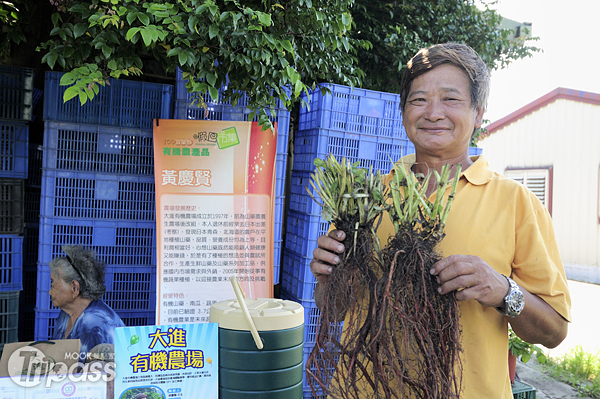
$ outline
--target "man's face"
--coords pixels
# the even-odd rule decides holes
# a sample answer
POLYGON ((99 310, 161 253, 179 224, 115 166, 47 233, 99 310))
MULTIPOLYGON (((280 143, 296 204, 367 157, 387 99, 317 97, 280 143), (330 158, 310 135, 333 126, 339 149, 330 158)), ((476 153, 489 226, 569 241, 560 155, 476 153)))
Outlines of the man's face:
POLYGON ((475 110, 472 106, 468 77, 462 69, 450 64, 443 64, 416 78, 412 83, 403 114, 403 124, 409 138, 415 146, 417 156, 422 155, 445 159, 458 157, 468 154, 468 145, 474 128, 481 125, 484 110, 475 110))

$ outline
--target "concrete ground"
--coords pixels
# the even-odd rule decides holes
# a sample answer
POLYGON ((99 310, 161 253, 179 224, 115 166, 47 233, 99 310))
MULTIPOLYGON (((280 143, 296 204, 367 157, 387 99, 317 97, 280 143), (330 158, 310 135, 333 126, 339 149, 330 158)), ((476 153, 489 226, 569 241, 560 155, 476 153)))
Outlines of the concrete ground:
POLYGON ((516 373, 520 380, 536 389, 536 399, 577 399, 586 398, 591 399, 588 397, 578 396, 576 390, 567 384, 560 382, 549 377, 542 373, 534 360, 533 359, 525 364, 519 361, 517 362, 516 373))
MULTIPOLYGON (((569 284, 572 301, 572 321, 569 326, 569 331, 566 339, 556 348, 546 351, 550 357, 559 358, 563 355, 568 353, 577 346, 581 346, 589 353, 600 354, 600 320, 598 316, 597 305, 600 301, 600 285, 588 284, 569 280, 569 284)), ((536 361, 532 359, 527 363, 517 362, 517 375, 521 381, 535 388, 537 399, 572 399, 581 398, 573 388, 566 384, 556 381, 542 373, 536 361)))

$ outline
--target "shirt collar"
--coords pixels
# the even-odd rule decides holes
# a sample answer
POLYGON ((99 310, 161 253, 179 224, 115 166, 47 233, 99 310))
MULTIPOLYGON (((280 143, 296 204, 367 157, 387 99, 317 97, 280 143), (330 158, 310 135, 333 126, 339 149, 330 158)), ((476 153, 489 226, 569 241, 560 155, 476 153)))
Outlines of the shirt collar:
MULTIPOLYGON (((461 176, 464 176, 472 185, 483 185, 489 182, 493 177, 493 172, 490 168, 487 159, 482 155, 477 155, 475 156, 470 156, 473 163, 466 171, 461 172, 461 176)), ((414 154, 409 154, 400 159, 397 163, 403 163, 406 169, 409 170, 416 161, 416 155, 414 154)))
POLYGON ((471 156, 471 159, 474 163, 461 174, 472 184, 475 185, 483 185, 487 183, 492 180, 494 173, 490 168, 487 159, 482 155, 477 155, 475 156, 471 156))

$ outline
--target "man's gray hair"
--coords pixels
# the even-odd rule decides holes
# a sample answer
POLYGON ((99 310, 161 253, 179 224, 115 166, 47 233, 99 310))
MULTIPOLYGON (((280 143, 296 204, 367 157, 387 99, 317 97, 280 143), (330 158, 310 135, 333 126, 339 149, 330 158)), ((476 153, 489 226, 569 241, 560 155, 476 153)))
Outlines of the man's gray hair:
POLYGON ((456 43, 446 43, 434 45, 428 48, 421 49, 408 63, 403 75, 401 82, 401 109, 404 111, 408 95, 413 81, 430 70, 442 64, 452 64, 462 69, 468 76, 470 83, 470 88, 471 100, 473 109, 486 109, 490 90, 490 70, 477 53, 468 45, 456 43))
POLYGON ((97 259, 93 250, 84 248, 80 246, 66 245, 61 247, 66 256, 52 259, 49 263, 50 270, 56 272, 62 280, 69 284, 73 281, 78 281, 80 288, 80 295, 82 298, 96 300, 101 298, 104 294, 106 290, 105 281, 105 266, 103 262, 97 259))

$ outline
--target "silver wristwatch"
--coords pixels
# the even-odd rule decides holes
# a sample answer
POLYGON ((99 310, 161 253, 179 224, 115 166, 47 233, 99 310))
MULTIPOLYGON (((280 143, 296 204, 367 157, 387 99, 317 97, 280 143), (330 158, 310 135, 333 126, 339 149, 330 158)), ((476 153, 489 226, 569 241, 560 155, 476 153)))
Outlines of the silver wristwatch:
POLYGON ((507 316, 511 317, 515 317, 520 314, 524 307, 524 297, 519 287, 510 277, 504 276, 509 283, 509 289, 507 294, 504 298, 504 307, 500 307, 496 308, 499 312, 507 316))

